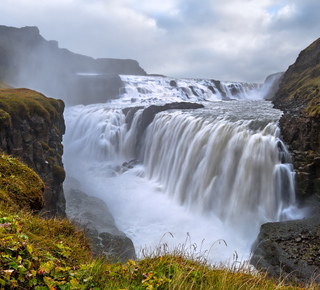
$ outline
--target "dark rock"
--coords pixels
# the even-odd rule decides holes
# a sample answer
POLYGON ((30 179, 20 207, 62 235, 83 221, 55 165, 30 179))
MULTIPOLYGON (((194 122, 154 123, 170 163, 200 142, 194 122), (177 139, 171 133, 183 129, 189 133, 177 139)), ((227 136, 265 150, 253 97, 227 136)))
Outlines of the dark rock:
POLYGON ((152 105, 148 107, 143 111, 138 129, 137 136, 137 142, 136 149, 140 148, 140 143, 146 129, 152 122, 155 116, 160 112, 175 109, 173 110, 182 109, 196 109, 205 107, 201 104, 185 102, 179 102, 175 103, 169 103, 162 106, 152 105))
POLYGON ((103 251, 107 256, 109 258, 113 260, 120 261, 127 261, 130 259, 134 259, 135 257, 135 252, 134 247, 132 242, 128 237, 124 236, 111 235, 110 233, 104 232, 100 234, 99 233, 99 238, 101 238, 101 242, 103 246, 103 251))
POLYGON ((128 131, 131 127, 131 126, 135 113, 139 110, 144 108, 143 106, 139 106, 137 107, 131 107, 122 109, 122 112, 125 114, 126 118, 125 120, 128 127, 128 131))
MULTIPOLYGON (((42 213, 47 216, 65 216, 65 200, 62 185, 64 178, 64 172, 61 154, 63 150, 62 141, 62 136, 65 131, 65 127, 63 115, 64 107, 64 103, 60 100, 56 100, 50 99, 55 108, 55 114, 50 115, 50 120, 46 119, 41 113, 27 114, 23 118, 19 113, 17 117, 13 112, 11 116, 11 126, 0 126, 0 149, 8 154, 19 157, 21 161, 27 165, 36 172, 45 184, 46 187, 43 196, 45 203, 42 213)), ((39 98, 49 99, 35 92, 34 92, 39 98)), ((17 90, 10 89, 13 93, 17 90)), ((26 100, 26 108, 29 102, 26 100)))
MULTIPOLYGON (((160 106, 156 105, 152 105, 144 109, 141 118, 139 122, 138 127, 136 134, 136 152, 139 152, 140 144, 142 140, 144 133, 146 129, 152 122, 157 113, 168 110, 196 109, 205 107, 201 104, 186 102, 177 102, 175 103, 170 103, 160 106)), ((139 110, 145 108, 140 106, 138 107, 133 107, 122 109, 122 111, 126 116, 126 122, 128 126, 128 129, 130 129, 135 113, 139 110)))
POLYGON ((319 251, 320 217, 315 217, 307 219, 276 223, 268 223, 261 226, 259 235, 252 247, 253 255, 250 262, 257 268, 268 272, 269 276, 280 277, 285 277, 289 280, 312 281, 320 282, 320 256, 319 251))
POLYGON ((227 96, 223 89, 223 88, 220 81, 216 80, 212 80, 212 82, 213 82, 215 86, 221 94, 222 95, 222 99, 225 100, 230 100, 227 96))
POLYGON ((83 192, 80 187, 80 183, 75 179, 68 177, 64 184, 64 188, 66 199, 66 211, 68 218, 74 220, 84 228, 86 235, 90 240, 92 251, 95 256, 99 256, 103 255, 114 261, 125 261, 136 257, 133 243, 128 237, 116 227, 114 220, 106 204, 101 200, 95 197, 90 196, 83 192))
POLYGON ((170 82, 170 86, 175 87, 177 87, 177 82, 175 80, 171 80, 170 82))
POLYGON ((286 275, 290 278, 304 280, 315 279, 316 282, 320 282, 320 255, 319 251, 320 221, 320 111, 319 103, 320 95, 319 85, 320 66, 320 38, 300 53, 295 63, 289 67, 281 79, 278 90, 273 99, 274 106, 284 112, 279 122, 279 126, 281 130, 281 138, 287 146, 291 154, 294 168, 296 172, 296 189, 298 200, 302 205, 312 208, 310 214, 311 218, 302 220, 277 223, 270 223, 262 225, 258 238, 253 246, 253 256, 250 262, 257 267, 267 271, 272 276, 286 275))
POLYGON ((281 131, 281 137, 288 147, 292 155, 294 167, 297 172, 297 189, 300 199, 304 200, 308 197, 315 194, 320 196, 320 190, 318 181, 320 177, 320 163, 316 162, 320 155, 320 116, 318 112, 318 101, 320 96, 317 78, 320 74, 320 38, 300 53, 295 63, 289 67, 283 76, 276 94, 273 100, 275 107, 285 111, 280 120, 279 124, 281 131))

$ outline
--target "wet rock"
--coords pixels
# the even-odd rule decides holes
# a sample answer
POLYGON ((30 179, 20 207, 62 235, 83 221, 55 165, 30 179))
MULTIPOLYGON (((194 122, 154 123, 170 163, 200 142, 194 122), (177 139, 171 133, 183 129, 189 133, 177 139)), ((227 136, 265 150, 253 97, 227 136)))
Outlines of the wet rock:
POLYGON ((177 82, 175 80, 171 80, 170 82, 170 86, 175 87, 177 87, 177 82))
POLYGON ((133 107, 122 109, 122 111, 126 117, 126 122, 130 130, 134 116, 134 115, 139 109, 144 109, 141 118, 139 122, 138 127, 136 134, 136 152, 138 152, 138 148, 140 148, 140 144, 143 136, 146 129, 152 122, 157 113, 164 111, 171 110, 196 109, 205 107, 201 104, 194 103, 188 102, 178 102, 174 103, 169 103, 161 106, 159 105, 152 105, 146 108, 140 106, 138 107, 133 107))
POLYGON ((69 219, 73 220, 81 226, 90 240, 92 251, 95 256, 99 256, 103 255, 114 261, 124 261, 135 258, 135 250, 132 241, 121 231, 116 226, 114 220, 106 204, 101 200, 95 197, 90 196, 83 192, 79 182, 73 178, 68 177, 64 184, 64 189, 66 197, 66 212, 69 219))
POLYGON ((307 219, 292 221, 273 223, 268 223, 261 226, 259 235, 252 248, 253 254, 250 262, 257 268, 268 272, 269 275, 277 277, 285 276, 289 279, 297 279, 307 281, 311 279, 320 282, 320 260, 319 245, 320 241, 318 237, 320 233, 320 216, 307 219))
POLYGON ((127 261, 130 259, 134 259, 135 257, 135 252, 134 247, 132 242, 128 237, 121 235, 113 235, 107 232, 103 232, 99 234, 99 238, 101 239, 102 249, 102 251, 109 259, 114 260, 127 261))

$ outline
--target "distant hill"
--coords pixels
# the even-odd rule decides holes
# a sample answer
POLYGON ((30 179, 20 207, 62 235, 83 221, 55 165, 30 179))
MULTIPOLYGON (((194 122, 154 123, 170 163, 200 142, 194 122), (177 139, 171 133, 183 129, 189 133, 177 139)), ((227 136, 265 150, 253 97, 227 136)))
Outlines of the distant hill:
POLYGON ((97 102, 104 102, 106 99, 115 97, 118 93, 118 88, 122 85, 118 74, 141 75, 146 75, 146 73, 139 65, 137 61, 129 59, 113 59, 109 58, 97 59, 74 53, 66 49, 59 48, 58 42, 46 40, 41 36, 38 27, 29 27, 17 28, 4 26, 0 26, 0 80, 5 82, 14 87, 26 87, 38 90, 46 95, 57 98, 61 98, 65 100, 67 104, 82 103, 91 103, 90 99, 94 94, 97 102), (100 74, 99 78, 92 78, 96 74, 100 74))

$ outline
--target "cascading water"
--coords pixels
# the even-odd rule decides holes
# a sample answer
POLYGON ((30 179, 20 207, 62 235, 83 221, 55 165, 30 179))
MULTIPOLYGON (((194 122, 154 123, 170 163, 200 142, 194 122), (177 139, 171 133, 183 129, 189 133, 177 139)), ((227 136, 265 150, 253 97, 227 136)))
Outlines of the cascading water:
POLYGON ((184 87, 193 87, 193 91, 198 93, 193 95, 194 101, 202 100, 205 108, 195 110, 171 110, 157 114, 140 141, 141 146, 137 149, 137 133, 141 119, 143 109, 136 112, 129 129, 122 109, 133 103, 156 103, 184 100, 185 90, 179 90, 178 79, 174 83, 164 78, 131 77, 126 77, 126 91, 118 100, 105 104, 69 107, 65 113, 67 131, 64 140, 65 151, 64 160, 67 175, 79 180, 84 191, 105 201, 109 208, 118 227, 132 239, 139 255, 139 250, 145 246, 154 247, 161 241, 173 246, 183 242, 189 234, 193 242, 207 250, 219 239, 224 239, 228 245, 215 245, 210 252, 210 257, 215 261, 226 261, 235 251, 244 258, 248 258, 251 245, 257 235, 261 224, 268 221, 276 221, 300 217, 295 203, 294 178, 290 162, 290 157, 279 138, 279 131, 276 124, 281 114, 279 110, 274 110, 269 102, 261 101, 220 101, 212 89, 210 99, 202 83, 196 88, 196 82, 183 80, 184 87), (175 237, 162 237, 168 232, 175 237), (171 95, 168 90, 174 88, 171 95), (161 100, 161 93, 166 92, 161 100))

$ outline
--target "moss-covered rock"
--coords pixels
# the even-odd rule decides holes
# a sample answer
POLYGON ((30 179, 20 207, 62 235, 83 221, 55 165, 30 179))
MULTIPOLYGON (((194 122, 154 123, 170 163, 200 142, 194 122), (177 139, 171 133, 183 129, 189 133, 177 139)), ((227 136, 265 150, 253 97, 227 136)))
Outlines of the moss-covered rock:
POLYGON ((10 157, 4 154, 0 155, 0 200, 5 202, 11 205, 15 205, 21 208, 25 208, 30 209, 34 211, 38 211, 44 207, 43 193, 45 188, 44 184, 37 174, 19 161, 18 159, 10 157))
POLYGON ((58 100, 47 98, 43 95, 35 91, 27 89, 22 88, 20 89, 0 89, 0 109, 1 109, 9 114, 14 121, 20 122, 25 119, 36 115, 45 119, 49 123, 56 121, 60 117, 60 113, 64 106, 63 102, 60 100, 58 100))
POLYGON ((275 106, 285 111, 293 111, 302 113, 309 117, 315 117, 319 116, 320 92, 320 38, 302 51, 301 51, 295 63, 288 68, 284 75, 274 99, 275 106))
POLYGON ((64 173, 61 155, 63 151, 62 140, 62 134, 64 134, 65 128, 63 116, 64 106, 63 101, 45 97, 45 96, 35 91, 27 89, 7 89, 0 89, 0 149, 9 154, 18 157, 27 165, 35 171, 45 183, 46 188, 43 194, 45 204, 43 212, 50 215, 65 215, 65 201, 62 187, 62 183, 64 179, 64 173))

